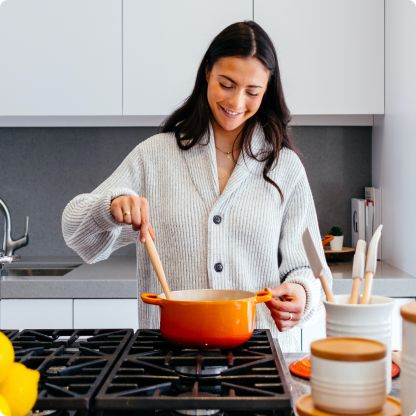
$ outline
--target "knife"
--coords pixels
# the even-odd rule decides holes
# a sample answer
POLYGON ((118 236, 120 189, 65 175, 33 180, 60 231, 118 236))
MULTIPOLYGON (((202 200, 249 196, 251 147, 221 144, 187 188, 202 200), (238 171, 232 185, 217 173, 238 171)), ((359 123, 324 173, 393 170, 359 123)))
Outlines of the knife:
POLYGON ((315 278, 319 278, 322 286, 326 295, 327 301, 331 302, 336 303, 334 296, 328 283, 323 272, 324 268, 311 235, 308 226, 302 236, 304 248, 310 265, 315 278))

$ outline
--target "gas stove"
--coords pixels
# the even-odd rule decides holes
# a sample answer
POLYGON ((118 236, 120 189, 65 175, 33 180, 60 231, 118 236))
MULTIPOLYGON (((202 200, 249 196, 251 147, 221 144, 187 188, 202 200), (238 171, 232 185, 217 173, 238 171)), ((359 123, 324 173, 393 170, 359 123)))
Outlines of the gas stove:
POLYGON ((138 330, 133 336, 133 331, 128 329, 92 330, 24 330, 10 337, 16 353, 16 360, 41 373, 38 398, 33 415, 44 416, 116 416, 150 415, 161 416, 202 415, 223 416, 288 416, 292 409, 292 379, 283 358, 279 345, 274 343, 269 330, 256 330, 250 340, 236 348, 231 349, 202 351, 176 348, 165 341, 159 330, 138 330))

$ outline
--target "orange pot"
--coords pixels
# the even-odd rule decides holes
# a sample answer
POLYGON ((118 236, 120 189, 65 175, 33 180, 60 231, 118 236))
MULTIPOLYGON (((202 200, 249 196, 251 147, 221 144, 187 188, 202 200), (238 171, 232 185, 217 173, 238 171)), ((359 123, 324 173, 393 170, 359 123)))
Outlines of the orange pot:
POLYGON ((202 289, 200 290, 188 290, 171 292, 173 300, 167 300, 164 294, 159 295, 151 294, 142 294, 141 299, 146 303, 160 306, 160 327, 163 337, 170 343, 182 348, 212 349, 233 348, 247 341, 252 336, 256 304, 269 301, 273 298, 270 291, 255 292, 228 290, 202 289))

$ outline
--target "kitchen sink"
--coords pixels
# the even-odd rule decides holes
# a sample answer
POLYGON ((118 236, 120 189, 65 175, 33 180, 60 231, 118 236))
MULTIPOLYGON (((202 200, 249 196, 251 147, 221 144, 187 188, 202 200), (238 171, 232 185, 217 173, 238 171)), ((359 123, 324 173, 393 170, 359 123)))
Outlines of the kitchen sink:
POLYGON ((1 271, 1 277, 26 277, 59 276, 63 276, 70 272, 82 264, 78 264, 74 265, 59 267, 32 267, 28 268, 22 267, 8 267, 2 270, 1 271))

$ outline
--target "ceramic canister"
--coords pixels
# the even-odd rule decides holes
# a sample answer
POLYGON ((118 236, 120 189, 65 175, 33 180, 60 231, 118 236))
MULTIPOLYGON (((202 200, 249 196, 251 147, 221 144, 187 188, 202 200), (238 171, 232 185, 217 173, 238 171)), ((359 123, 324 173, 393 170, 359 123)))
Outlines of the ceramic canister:
POLYGON ((345 414, 365 414, 377 412, 381 410, 386 400, 386 384, 385 361, 387 346, 381 342, 358 338, 328 338, 316 341, 311 344, 311 392, 313 401, 316 407, 324 411, 345 414))
POLYGON ((413 415, 416 411, 416 302, 415 302, 402 306, 400 312, 403 319, 402 347, 401 360, 400 388, 401 392, 402 412, 402 416, 408 416, 413 415))
POLYGON ((391 316, 394 303, 393 299, 381 296, 371 296, 369 305, 352 305, 348 304, 351 295, 335 295, 336 304, 331 302, 324 301, 326 312, 326 329, 327 337, 352 337, 370 339, 384 343, 387 347, 387 353, 385 361, 385 368, 387 381, 386 386, 386 393, 389 394, 392 388, 391 375, 391 346, 392 332, 391 316))

